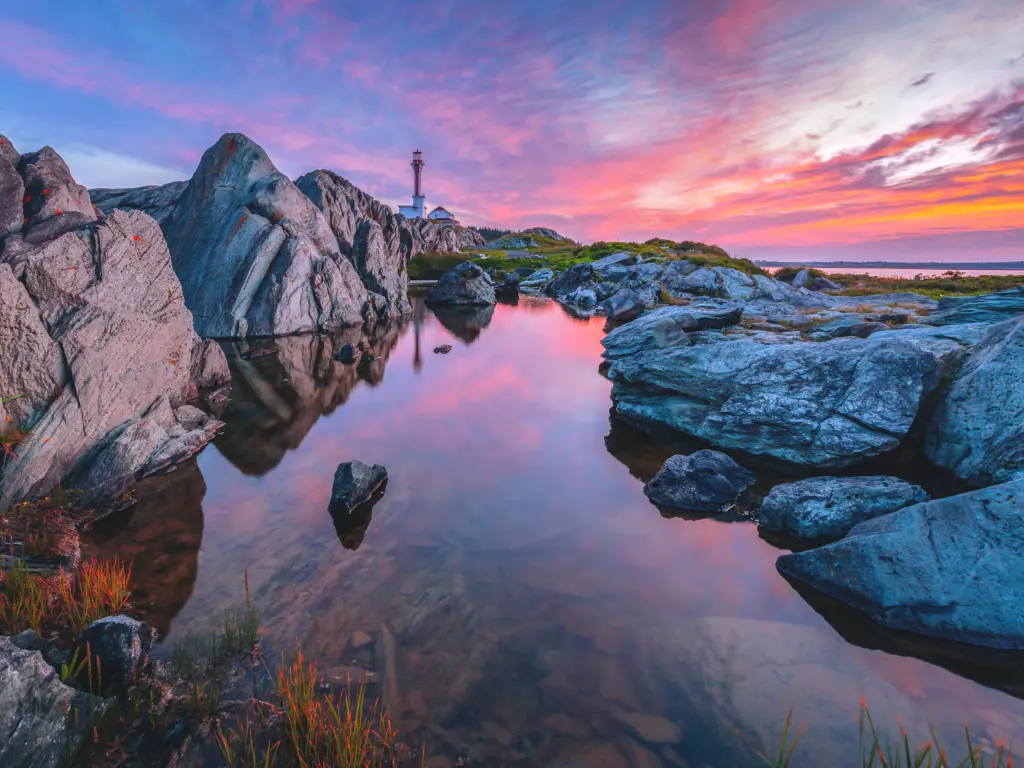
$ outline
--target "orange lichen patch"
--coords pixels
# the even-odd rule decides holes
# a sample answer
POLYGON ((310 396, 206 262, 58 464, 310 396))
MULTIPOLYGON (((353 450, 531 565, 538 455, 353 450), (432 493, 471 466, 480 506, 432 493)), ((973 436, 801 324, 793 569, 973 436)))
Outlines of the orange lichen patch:
POLYGON ((58 215, 63 215, 63 211, 60 209, 55 209, 54 214, 60 216, 58 215))
POLYGON ((133 241, 139 243, 144 243, 144 239, 137 235, 133 235, 133 241))
POLYGON ((29 195, 25 195, 23 199, 23 205, 27 205, 31 200, 31 196, 29 195))
POLYGON ((50 195, 51 191, 49 188, 45 188, 42 192, 43 195, 46 196, 50 195))
POLYGON ((176 366, 177 364, 177 360, 172 358, 171 360, 170 358, 170 363, 172 366, 176 366))

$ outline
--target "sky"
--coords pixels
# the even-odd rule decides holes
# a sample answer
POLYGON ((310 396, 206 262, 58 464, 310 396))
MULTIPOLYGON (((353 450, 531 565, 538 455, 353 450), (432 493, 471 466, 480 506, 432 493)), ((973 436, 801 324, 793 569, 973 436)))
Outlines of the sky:
POLYGON ((506 227, 549 226, 577 240, 691 239, 718 244, 738 256, 775 259, 1024 260, 1024 12, 1020 0, 517 0, 507 2, 364 0, 51 0, 45 3, 5 0, 0 22, 0 129, 22 153, 49 144, 64 156, 80 184, 120 188, 189 178, 204 150, 226 132, 244 132, 262 145, 279 168, 293 178, 315 168, 330 168, 393 206, 410 202, 412 149, 424 151, 427 205, 444 205, 466 223, 506 227))

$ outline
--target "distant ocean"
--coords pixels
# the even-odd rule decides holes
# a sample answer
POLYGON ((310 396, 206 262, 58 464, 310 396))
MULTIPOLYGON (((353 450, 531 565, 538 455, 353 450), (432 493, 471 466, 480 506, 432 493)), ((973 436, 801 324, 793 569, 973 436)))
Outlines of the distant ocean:
POLYGON ((979 268, 963 263, 950 265, 930 263, 917 266, 905 263, 890 265, 874 263, 868 264, 847 263, 833 264, 785 264, 781 262, 764 262, 758 261, 758 265, 773 274, 784 266, 809 266, 828 274, 865 274, 878 277, 907 278, 911 279, 918 275, 925 277, 938 277, 950 270, 957 270, 969 276, 994 275, 1024 275, 1024 262, 1017 262, 996 268, 990 264, 986 264, 979 268))

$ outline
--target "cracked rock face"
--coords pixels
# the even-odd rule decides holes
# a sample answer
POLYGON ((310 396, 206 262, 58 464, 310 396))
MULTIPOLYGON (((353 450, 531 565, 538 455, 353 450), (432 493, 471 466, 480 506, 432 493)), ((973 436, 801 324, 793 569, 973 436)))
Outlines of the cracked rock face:
POLYGON ((943 376, 957 369, 965 349, 955 339, 934 336, 849 338, 820 343, 781 339, 773 334, 738 339, 727 337, 721 343, 692 345, 684 333, 674 346, 661 346, 681 333, 671 324, 664 330, 632 336, 628 324, 614 333, 629 343, 630 354, 611 358, 612 395, 617 411, 628 418, 665 425, 720 447, 773 456, 800 465, 841 466, 894 449, 909 430, 925 398, 935 390, 943 376))
POLYGON ((1024 586, 1020 577, 1019 554, 1024 546, 1024 479, 952 497, 918 504, 857 525, 845 538, 821 548, 778 558, 778 570, 862 611, 884 626, 970 643, 1001 648, 1024 648, 1024 586))
MULTIPOLYGON (((218 355, 196 336, 161 231, 153 219, 140 211, 116 211, 103 220, 45 243, 29 252, 23 264, 23 283, 16 280, 9 266, 0 264, 0 333, 6 343, 0 346, 0 389, 5 393, 28 395, 6 404, 6 415, 28 433, 3 469, 0 506, 47 491, 63 478, 103 476, 106 482, 90 490, 120 492, 152 458, 136 456, 148 446, 155 451, 163 442, 141 442, 132 449, 132 461, 105 450, 111 442, 126 442, 125 432, 163 401, 169 408, 180 407, 196 388, 195 375, 206 381, 217 378, 218 355), (113 462, 101 469, 104 454, 113 462)), ((165 438, 172 439, 173 415, 161 427, 165 438)), ((212 435, 213 424, 205 424, 200 433, 212 435)))
POLYGON ((282 335, 320 331, 362 324, 368 310, 367 292, 351 262, 342 254, 332 229, 321 210, 274 166, 260 146, 241 134, 227 134, 208 150, 164 226, 175 269, 180 277, 186 305, 192 310, 196 330, 204 337, 236 337, 282 335))
POLYGON ((56 768, 62 764, 68 752, 80 745, 90 729, 90 724, 102 711, 103 703, 101 699, 62 684, 56 671, 45 662, 41 652, 21 649, 8 637, 0 637, 0 764, 8 768, 56 768))

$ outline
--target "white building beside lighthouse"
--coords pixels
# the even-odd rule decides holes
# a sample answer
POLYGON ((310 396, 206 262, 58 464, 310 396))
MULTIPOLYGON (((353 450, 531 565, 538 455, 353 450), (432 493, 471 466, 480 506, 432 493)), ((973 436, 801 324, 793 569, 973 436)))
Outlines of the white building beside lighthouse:
POLYGON ((412 166, 414 171, 414 188, 411 206, 399 206, 399 213, 407 218, 411 219, 426 218, 426 198, 422 191, 422 169, 424 165, 421 151, 417 150, 413 152, 412 166))

